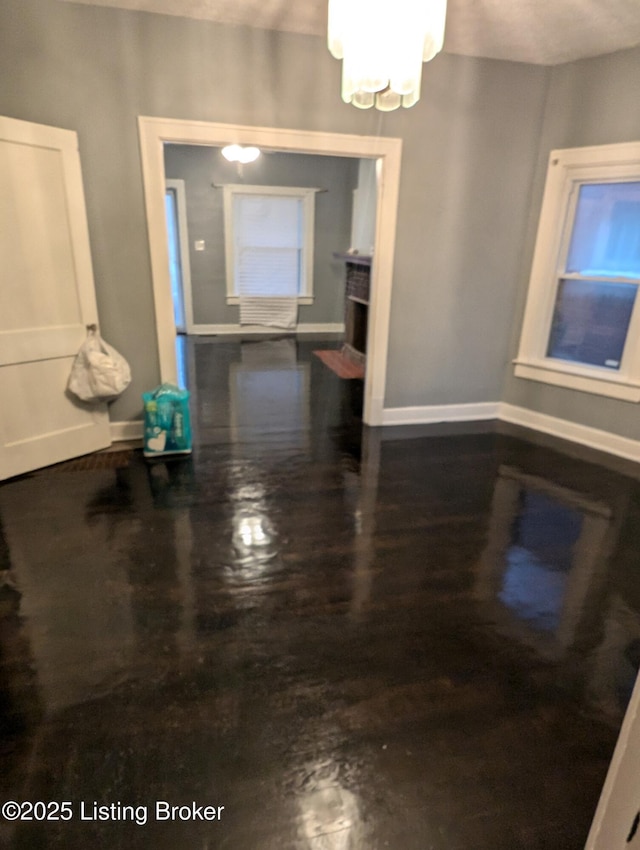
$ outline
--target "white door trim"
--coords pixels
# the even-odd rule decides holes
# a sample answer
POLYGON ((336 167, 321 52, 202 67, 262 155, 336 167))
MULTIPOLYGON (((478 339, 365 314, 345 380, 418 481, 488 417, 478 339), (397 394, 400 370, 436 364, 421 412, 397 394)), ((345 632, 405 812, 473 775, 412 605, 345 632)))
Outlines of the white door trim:
POLYGON ((234 143, 256 145, 265 149, 311 154, 361 158, 374 158, 380 161, 376 217, 375 254, 368 328, 368 358, 365 382, 363 420, 370 425, 382 424, 386 378, 389 326, 402 143, 401 139, 212 123, 177 119, 139 116, 138 121, 154 295, 158 350, 161 380, 175 383, 177 379, 173 309, 171 296, 164 202, 165 179, 163 149, 164 143, 193 144, 220 146, 234 143))

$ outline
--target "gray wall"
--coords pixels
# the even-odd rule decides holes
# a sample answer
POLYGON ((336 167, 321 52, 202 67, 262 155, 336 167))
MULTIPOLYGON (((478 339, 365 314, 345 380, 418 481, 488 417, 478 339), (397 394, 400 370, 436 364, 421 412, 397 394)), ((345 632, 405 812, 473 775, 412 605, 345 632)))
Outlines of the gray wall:
MULTIPOLYGON (((516 356, 541 205, 549 153, 552 149, 635 141, 640 139, 640 106, 637 81, 640 77, 640 47, 605 56, 555 67, 552 71, 548 96, 542 126, 532 200, 518 283, 518 298, 511 344, 511 358, 516 356)), ((540 412, 635 439, 640 439, 640 411, 637 404, 626 402, 515 378, 512 365, 508 364, 503 395, 504 401, 540 412)))
POLYGON ((403 149, 386 397, 387 407, 496 400, 500 397, 508 356, 516 293, 549 70, 532 66, 442 54, 424 67, 422 99, 414 108, 387 114, 354 109, 339 100, 341 64, 329 56, 324 38, 214 25, 201 21, 47 0, 4 0, 0 5, 0 114, 78 130, 99 312, 104 336, 130 360, 135 380, 111 409, 112 420, 139 417, 141 392, 159 381, 152 290, 136 119, 142 115, 402 137, 403 149))
POLYGON ((165 173, 168 178, 184 179, 190 248, 190 261, 195 324, 239 324, 239 307, 226 304, 223 198, 222 189, 211 186, 229 183, 274 186, 314 187, 326 190, 315 195, 314 282, 314 304, 299 306, 299 323, 335 323, 344 321, 344 294, 345 266, 332 257, 334 251, 344 252, 349 248, 351 230, 352 194, 357 183, 358 159, 278 153, 264 153, 256 162, 243 166, 241 175, 236 165, 225 161, 219 148, 196 146, 166 145, 165 150, 165 173), (205 240, 205 251, 193 251, 194 240, 205 240))
POLYGON ((446 55, 425 68, 419 113, 407 110, 395 115, 391 132, 404 138, 390 349, 386 407, 498 401, 508 356, 522 241, 525 231, 549 69, 527 65, 446 55))

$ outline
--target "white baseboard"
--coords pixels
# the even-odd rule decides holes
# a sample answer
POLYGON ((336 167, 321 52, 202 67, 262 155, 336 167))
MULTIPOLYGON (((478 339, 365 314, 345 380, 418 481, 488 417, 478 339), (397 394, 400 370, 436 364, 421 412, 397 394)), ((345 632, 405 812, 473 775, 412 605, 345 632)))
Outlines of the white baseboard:
MULTIPOLYGON (((490 402, 484 403, 396 408, 387 408, 382 411, 382 425, 433 424, 437 423, 497 419, 537 431, 635 462, 640 462, 640 441, 635 440, 507 403, 490 402)), ((110 422, 111 441, 143 440, 143 420, 110 422)))
POLYGON ((143 420, 134 420, 132 421, 118 421, 110 423, 111 438, 113 442, 136 440, 142 440, 143 434, 143 420))
POLYGON ((344 323, 303 323, 290 330, 285 329, 251 325, 229 324, 200 324, 194 325, 190 333, 196 335, 252 335, 256 334, 265 335, 282 335, 288 333, 304 334, 309 333, 344 333, 345 329, 344 323))
POLYGON ((382 425, 393 425, 429 424, 494 419, 498 419, 620 457, 631 461, 640 462, 640 441, 635 440, 514 405, 498 402, 485 403, 395 408, 387 408, 382 411, 382 425))
POLYGON ((500 403, 498 419, 517 425, 535 430, 623 458, 634 461, 640 461, 640 442, 629 438, 619 436, 608 432, 555 417, 528 409, 506 403, 500 403))
POLYGON ((388 425, 432 424, 446 422, 458 422, 497 419, 500 406, 500 402, 487 402, 485 403, 475 403, 396 408, 387 408, 382 411, 382 425, 388 425))

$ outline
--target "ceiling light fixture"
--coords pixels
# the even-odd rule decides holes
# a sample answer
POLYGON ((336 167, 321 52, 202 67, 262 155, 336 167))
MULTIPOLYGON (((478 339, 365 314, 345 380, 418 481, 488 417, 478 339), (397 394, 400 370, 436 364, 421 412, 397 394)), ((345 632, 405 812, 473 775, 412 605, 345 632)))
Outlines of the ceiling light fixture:
POLYGON ((335 58, 343 60, 342 86, 342 100, 362 109, 374 107, 382 111, 391 111, 401 106, 410 108, 419 100, 422 63, 432 59, 443 47, 446 12, 446 0, 329 0, 328 44, 330 52, 335 58))
POLYGON ((255 161, 260 156, 260 152, 259 148, 251 146, 245 147, 235 144, 223 148, 221 152, 224 157, 230 162, 237 162, 243 164, 255 161))

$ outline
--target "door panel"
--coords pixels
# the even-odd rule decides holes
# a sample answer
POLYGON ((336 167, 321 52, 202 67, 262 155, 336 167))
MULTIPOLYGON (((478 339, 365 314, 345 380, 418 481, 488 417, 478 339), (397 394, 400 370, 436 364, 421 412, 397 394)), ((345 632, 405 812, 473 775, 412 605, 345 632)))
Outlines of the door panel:
POLYGON ((3 264, 7 278, 0 292, 0 330, 13 330, 31 326, 42 327, 81 322, 76 288, 73 247, 69 225, 65 191, 63 155, 61 151, 37 148, 4 140, 0 162, 0 215, 3 227, 3 264))
POLYGON ((109 424, 105 405, 89 406, 75 401, 65 390, 73 358, 85 337, 87 324, 98 323, 77 140, 75 132, 0 117, 0 400, 0 480, 110 445, 109 424))
POLYGON ((640 772, 638 766, 640 762, 640 676, 636 682, 621 729, 600 799, 586 844, 585 850, 640 850, 640 772))

